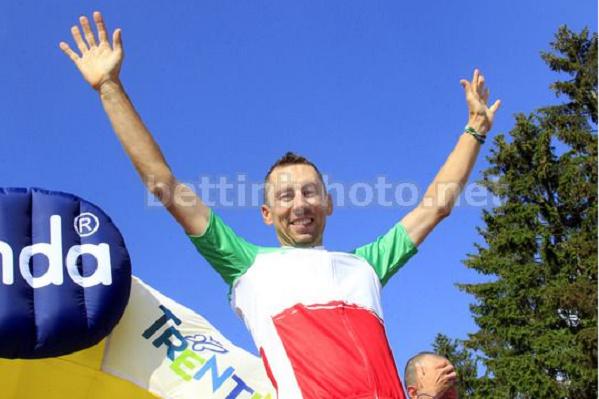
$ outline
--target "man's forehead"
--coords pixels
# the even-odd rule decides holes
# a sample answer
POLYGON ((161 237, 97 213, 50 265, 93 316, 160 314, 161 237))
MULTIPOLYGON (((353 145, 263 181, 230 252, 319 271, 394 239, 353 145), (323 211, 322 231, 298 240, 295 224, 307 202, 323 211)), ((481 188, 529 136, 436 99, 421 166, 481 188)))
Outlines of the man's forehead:
POLYGON ((425 364, 429 366, 435 366, 442 363, 447 362, 447 359, 444 357, 439 355, 429 354, 425 354, 418 360, 423 364, 425 364))
POLYGON ((281 188, 289 186, 302 185, 312 183, 319 184, 320 179, 316 171, 312 166, 304 164, 294 164, 290 165, 279 166, 274 169, 270 175, 267 184, 274 186, 276 188, 281 188))

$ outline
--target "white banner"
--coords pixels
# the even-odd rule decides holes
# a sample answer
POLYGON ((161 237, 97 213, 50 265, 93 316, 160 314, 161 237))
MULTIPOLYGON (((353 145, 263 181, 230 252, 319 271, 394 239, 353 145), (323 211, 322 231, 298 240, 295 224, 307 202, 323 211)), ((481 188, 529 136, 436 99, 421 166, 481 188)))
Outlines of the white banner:
POLYGON ((234 345, 229 341, 203 317, 163 295, 133 276, 131 295, 123 317, 108 339, 102 366, 103 371, 129 381, 164 399, 195 399, 199 398, 230 399, 264 399, 277 397, 267 376, 261 359, 234 345))

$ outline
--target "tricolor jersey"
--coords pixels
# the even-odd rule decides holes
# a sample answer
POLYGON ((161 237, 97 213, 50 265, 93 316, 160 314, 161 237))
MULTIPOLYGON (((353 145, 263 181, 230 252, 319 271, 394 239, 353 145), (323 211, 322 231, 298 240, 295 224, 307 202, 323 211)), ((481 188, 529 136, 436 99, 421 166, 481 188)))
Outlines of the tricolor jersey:
POLYGON ((209 224, 203 236, 189 236, 199 251, 230 285, 231 305, 244 321, 251 334, 263 360, 268 375, 280 399, 360 399, 364 398, 405 399, 385 331, 380 299, 381 287, 417 250, 400 222, 375 241, 348 253, 328 251, 321 246, 307 249, 287 247, 276 248, 256 246, 239 237, 212 211, 209 224))

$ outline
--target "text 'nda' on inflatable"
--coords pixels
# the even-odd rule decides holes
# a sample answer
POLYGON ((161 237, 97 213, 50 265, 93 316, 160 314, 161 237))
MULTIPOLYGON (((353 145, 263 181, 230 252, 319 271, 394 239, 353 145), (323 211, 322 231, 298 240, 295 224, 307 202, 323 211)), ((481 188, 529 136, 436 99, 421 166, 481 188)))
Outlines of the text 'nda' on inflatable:
POLYGON ((131 286, 131 268, 130 259, 122 236, 110 219, 100 208, 74 195, 34 188, 0 188, 0 357, 29 359, 60 356, 95 345, 110 333, 121 317, 127 304, 131 286))

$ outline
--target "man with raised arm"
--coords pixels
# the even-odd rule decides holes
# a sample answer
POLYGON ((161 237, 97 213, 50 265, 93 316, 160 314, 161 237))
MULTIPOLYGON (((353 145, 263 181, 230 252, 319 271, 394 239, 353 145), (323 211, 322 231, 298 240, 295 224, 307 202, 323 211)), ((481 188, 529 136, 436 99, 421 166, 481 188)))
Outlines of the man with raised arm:
POLYGON ((102 17, 98 11, 93 16, 98 32, 97 40, 86 17, 80 18, 83 35, 76 25, 71 29, 79 54, 62 41, 59 46, 75 64, 85 79, 99 94, 105 110, 120 141, 149 190, 157 196, 183 228, 199 251, 229 285, 232 306, 245 322, 261 355, 268 375, 281 398, 357 398, 405 399, 383 324, 380 299, 381 286, 416 252, 416 248, 439 222, 448 215, 468 177, 500 103, 487 107, 489 92, 485 87, 483 76, 475 69, 472 81, 461 80, 469 110, 468 126, 425 194, 421 203, 379 238, 348 253, 328 251, 322 245, 326 219, 334 209, 317 166, 299 155, 288 153, 274 164, 266 175, 265 200, 261 208, 264 223, 273 226, 281 246, 276 248, 258 246, 239 237, 188 188, 175 178, 159 148, 132 105, 119 79, 123 55, 120 29, 115 30, 110 44, 102 17))

